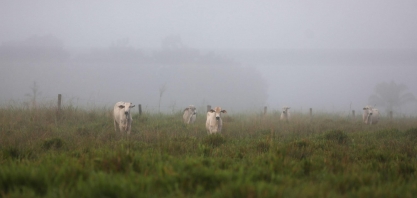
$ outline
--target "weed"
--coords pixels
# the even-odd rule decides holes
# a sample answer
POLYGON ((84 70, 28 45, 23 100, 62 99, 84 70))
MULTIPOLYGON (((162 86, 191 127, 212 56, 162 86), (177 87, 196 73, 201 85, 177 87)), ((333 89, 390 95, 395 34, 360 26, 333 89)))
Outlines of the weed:
POLYGON ((32 192, 39 196, 44 196, 47 192, 47 184, 46 179, 45 181, 46 176, 42 170, 42 172, 38 171, 34 172, 24 167, 18 166, 19 168, 7 166, 3 166, 0 170, 0 192, 4 193, 17 192, 27 191, 32 192))
POLYGON ((3 156, 6 160, 8 158, 14 159, 18 159, 21 155, 21 153, 19 149, 15 147, 8 147, 4 149, 2 149, 3 151, 3 156))
POLYGON ((265 153, 269 151, 270 145, 269 143, 263 142, 258 142, 256 145, 256 150, 260 153, 265 153))
POLYGON ((407 129, 404 134, 405 134, 406 137, 415 141, 417 141, 417 128, 409 128, 411 129, 407 129))
POLYGON ((398 172, 399 174, 408 179, 408 178, 413 177, 416 170, 415 165, 415 163, 405 162, 401 162, 399 163, 398 172))
POLYGON ((348 135, 344 132, 340 130, 330 130, 332 131, 327 131, 324 136, 326 140, 337 142, 339 144, 347 144, 348 140, 348 135))
POLYGON ((64 145, 64 141, 62 139, 58 138, 54 138, 46 140, 42 143, 42 148, 47 150, 52 149, 61 149, 63 146, 64 145))
POLYGON ((213 147, 218 147, 226 142, 225 138, 222 135, 218 134, 214 134, 210 135, 204 138, 202 143, 206 145, 215 148, 213 147))

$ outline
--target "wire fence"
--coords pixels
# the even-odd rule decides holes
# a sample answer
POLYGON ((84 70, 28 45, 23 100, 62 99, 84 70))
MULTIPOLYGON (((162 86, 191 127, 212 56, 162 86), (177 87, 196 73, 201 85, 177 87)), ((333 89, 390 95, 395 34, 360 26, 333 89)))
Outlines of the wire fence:
MULTIPOLYGON (((102 108, 111 110, 116 102, 110 102, 105 100, 94 98, 70 97, 64 97, 60 94, 56 97, 50 97, 46 96, 40 97, 34 102, 32 97, 25 100, 11 100, 7 101, 0 105, 13 106, 18 106, 22 105, 25 107, 31 108, 35 106, 53 106, 59 109, 70 106, 79 107, 87 109, 93 109, 102 108)), ((168 113, 173 114, 178 113, 183 111, 186 107, 179 106, 174 103, 169 105, 147 104, 134 103, 136 106, 137 110, 132 112, 140 114, 145 113, 168 113)), ((280 109, 272 109, 268 111, 268 107, 264 105, 263 110, 258 111, 260 114, 265 115, 269 113, 273 113, 277 114, 281 113, 280 109)), ((356 110, 351 110, 351 111, 339 113, 342 116, 355 118, 357 115, 358 117, 356 110)), ((388 111, 385 116, 392 120, 394 116, 395 117, 403 117, 406 115, 396 114, 392 111, 388 111)), ((211 110, 211 105, 202 105, 198 106, 198 109, 203 109, 207 111, 211 110)), ((309 108, 308 114, 311 120, 313 117, 313 108, 309 108)), ((303 114, 302 109, 301 111, 293 110, 293 113, 299 113, 303 114)), ((320 111, 315 113, 321 113, 320 111)))

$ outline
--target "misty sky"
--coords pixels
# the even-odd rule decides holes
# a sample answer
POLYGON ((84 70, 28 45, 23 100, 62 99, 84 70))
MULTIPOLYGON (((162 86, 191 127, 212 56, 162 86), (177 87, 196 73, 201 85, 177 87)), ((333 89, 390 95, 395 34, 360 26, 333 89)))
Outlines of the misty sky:
POLYGON ((118 39, 127 38, 134 47, 147 48, 159 47, 161 39, 172 34, 179 34, 187 45, 198 48, 241 48, 318 49, 337 48, 335 49, 380 48, 388 49, 395 48, 417 48, 417 24, 415 20, 417 16, 417 2, 413 0, 401 0, 397 1, 387 0, 353 0, 335 1, 331 0, 307 1, 196 1, 89 1, 62 1, 50 0, 28 1, 18 0, 10 1, 2 1, 0 9, 1 24, 0 41, 21 40, 35 34, 39 35, 52 34, 64 40, 66 46, 73 47, 88 47, 107 46, 118 39))
POLYGON ((139 49, 151 49, 160 48, 163 39, 171 35, 178 35, 186 46, 197 49, 214 50, 262 50, 279 50, 271 55, 265 56, 245 52, 226 54, 245 65, 257 68, 266 80, 268 85, 268 98, 267 105, 277 108, 284 105, 292 106, 298 109, 312 107, 329 110, 339 106, 348 107, 351 102, 356 110, 364 106, 375 85, 383 81, 393 81, 406 84, 411 92, 417 95, 417 63, 416 59, 417 45, 417 1, 413 0, 348 0, 338 1, 330 0, 308 1, 185 1, 72 1, 40 0, 36 1, 6 0, 0 4, 0 43, 21 41, 35 35, 52 35, 62 40, 66 49, 72 51, 95 48, 105 48, 126 38, 130 46, 139 49), (281 54, 285 54, 279 58, 273 58, 281 54))

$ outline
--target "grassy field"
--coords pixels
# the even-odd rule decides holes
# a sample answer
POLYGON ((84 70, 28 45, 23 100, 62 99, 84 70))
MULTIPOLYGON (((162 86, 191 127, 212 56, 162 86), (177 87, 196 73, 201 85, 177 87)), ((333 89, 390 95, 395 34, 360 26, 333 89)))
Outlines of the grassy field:
POLYGON ((200 114, 195 125, 185 126, 181 121, 182 117, 181 113, 170 115, 153 114, 135 115, 130 138, 114 132, 110 110, 106 109, 82 110, 75 107, 65 107, 59 115, 54 108, 42 107, 32 110, 11 106, 0 107, 0 197, 416 197, 417 190, 417 118, 405 118, 390 120, 384 117, 375 127, 362 124, 359 117, 352 119, 337 117, 330 114, 315 114, 311 122, 308 115, 294 114, 291 123, 279 122, 279 113, 271 113, 266 116, 258 114, 226 114, 224 118, 224 129, 221 135, 207 135, 205 128, 205 115, 200 114))

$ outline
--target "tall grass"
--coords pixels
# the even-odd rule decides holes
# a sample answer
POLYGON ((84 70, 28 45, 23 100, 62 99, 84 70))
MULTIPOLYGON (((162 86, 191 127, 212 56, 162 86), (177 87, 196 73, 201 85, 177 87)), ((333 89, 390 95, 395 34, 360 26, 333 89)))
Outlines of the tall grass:
POLYGON ((384 118, 375 126, 364 125, 359 118, 343 118, 330 114, 316 114, 311 121, 308 115, 295 114, 289 123, 279 121, 279 115, 274 113, 263 116, 259 114, 234 114, 223 117, 224 125, 222 134, 207 135, 204 116, 198 117, 195 125, 183 125, 181 113, 168 115, 162 114, 154 114, 134 115, 131 136, 114 131, 113 122, 110 110, 105 108, 100 109, 84 110, 71 106, 66 107, 58 114, 55 108, 45 106, 34 109, 9 106, 0 108, 0 193, 2 197, 214 197, 388 197, 414 197, 417 193, 417 118, 407 118, 390 120, 384 118))

